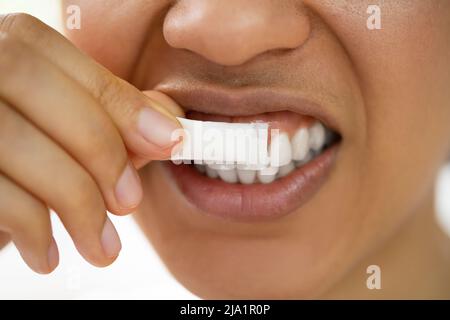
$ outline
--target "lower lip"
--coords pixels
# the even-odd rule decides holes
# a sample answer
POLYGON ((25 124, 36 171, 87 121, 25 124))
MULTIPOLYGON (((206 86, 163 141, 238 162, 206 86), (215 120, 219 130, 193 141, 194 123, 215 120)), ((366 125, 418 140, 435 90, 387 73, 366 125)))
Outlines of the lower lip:
POLYGON ((290 174, 269 184, 255 184, 247 185, 226 183, 219 179, 212 179, 200 173, 192 165, 175 165, 170 161, 166 163, 171 175, 186 198, 192 204, 206 214, 231 220, 247 222, 255 222, 282 217, 293 212, 311 199, 320 189, 325 182, 329 172, 336 159, 338 144, 329 148, 310 162, 303 166, 298 168, 290 174))

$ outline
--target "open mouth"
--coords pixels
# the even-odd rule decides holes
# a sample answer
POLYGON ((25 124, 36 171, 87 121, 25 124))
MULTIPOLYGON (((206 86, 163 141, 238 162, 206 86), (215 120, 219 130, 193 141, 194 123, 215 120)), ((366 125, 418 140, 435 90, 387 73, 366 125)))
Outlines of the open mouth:
MULTIPOLYGON (((185 95, 176 92, 167 92, 187 110, 186 117, 194 120, 246 123, 260 121, 268 123, 270 129, 279 129, 277 140, 279 156, 279 166, 252 167, 236 164, 185 164, 177 165, 166 162, 172 177, 187 200, 196 207, 207 214, 229 219, 250 222, 280 217, 294 211, 310 199, 321 188, 335 160, 341 137, 338 132, 311 112, 306 114, 288 110, 293 108, 274 110, 256 114, 251 114, 249 109, 242 108, 236 111, 238 105, 244 106, 252 103, 259 107, 252 110, 264 109, 260 95, 252 95, 250 99, 241 101, 232 108, 212 109, 206 107, 204 96, 191 92, 185 95)), ((214 99, 223 107, 229 107, 237 102, 234 98, 228 100, 219 95, 219 99, 214 99)))
POLYGON ((333 131, 318 121, 313 118, 287 111, 277 111, 253 116, 229 117, 208 114, 197 112, 187 112, 187 118, 205 121, 238 122, 236 123, 264 122, 269 124, 269 129, 279 129, 279 134, 274 141, 270 143, 276 143, 279 162, 279 166, 269 166, 257 167, 235 164, 191 164, 199 173, 203 174, 212 179, 219 179, 227 183, 253 184, 258 183, 268 184, 291 174, 295 169, 303 166, 312 161, 339 140, 339 136, 333 131))

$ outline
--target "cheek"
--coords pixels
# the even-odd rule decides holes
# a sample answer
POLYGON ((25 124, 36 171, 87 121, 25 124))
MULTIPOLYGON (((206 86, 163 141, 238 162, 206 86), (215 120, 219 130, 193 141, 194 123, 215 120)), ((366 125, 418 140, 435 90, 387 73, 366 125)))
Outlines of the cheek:
POLYGON ((365 25, 369 15, 365 13, 370 1, 309 1, 316 11, 327 23, 337 36, 353 64, 363 99, 363 105, 366 127, 365 143, 363 147, 353 145, 346 150, 354 165, 352 171, 359 170, 356 174, 361 181, 353 191, 358 197, 355 213, 363 219, 360 233, 364 243, 376 243, 378 236, 389 232, 423 203, 431 193, 436 173, 450 150, 450 91, 448 87, 450 78, 450 1, 429 2, 413 0, 409 1, 386 1, 381 4, 382 29, 370 31, 365 25))
POLYGON ((382 30, 370 31, 365 28, 365 22, 356 17, 345 20, 354 27, 343 24, 335 27, 341 28, 342 34, 353 35, 344 42, 358 74, 362 91, 367 127, 366 145, 363 149, 355 151, 355 155, 361 159, 363 168, 361 176, 364 193, 361 202, 366 208, 368 222, 375 231, 377 226, 387 229, 396 224, 418 208, 431 193, 436 173, 449 151, 450 124, 450 91, 448 85, 450 78, 450 2, 441 2, 440 10, 429 2, 410 1, 408 6, 393 5, 382 9, 382 30))
POLYGON ((116 0, 110 0, 106 2, 98 1, 76 0, 69 3, 79 5, 81 10, 81 30, 66 30, 67 35, 74 44, 107 68, 120 77, 129 79, 142 48, 149 40, 152 36, 151 32, 153 25, 158 20, 158 16, 168 4, 166 0, 157 1, 137 0, 130 1, 116 0))
MULTIPOLYGON (((450 126, 450 96, 448 86, 450 79, 450 49, 447 30, 449 30, 448 19, 440 21, 439 14, 435 13, 436 23, 431 25, 425 10, 425 16, 417 14, 408 18, 416 23, 409 31, 405 29, 408 24, 405 20, 400 31, 386 30, 393 34, 387 40, 390 45, 379 46, 370 57, 371 62, 361 69, 364 80, 364 91, 368 127, 367 148, 367 159, 371 159, 368 172, 376 172, 381 170, 379 177, 383 177, 384 185, 387 181, 397 196, 403 195, 405 199, 418 199, 425 189, 430 189, 437 170, 444 160, 449 148, 450 126)), ((385 194, 387 189, 381 189, 385 194)), ((383 43, 381 38, 378 43, 383 43)))

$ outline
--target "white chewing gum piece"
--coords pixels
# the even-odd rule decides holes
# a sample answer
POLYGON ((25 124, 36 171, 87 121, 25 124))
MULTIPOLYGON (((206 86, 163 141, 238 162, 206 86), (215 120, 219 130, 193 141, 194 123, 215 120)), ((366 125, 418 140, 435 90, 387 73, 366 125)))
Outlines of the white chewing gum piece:
POLYGON ((269 157, 267 145, 269 125, 266 123, 254 122, 256 123, 232 123, 192 120, 184 118, 177 117, 184 130, 182 135, 184 139, 182 144, 175 154, 172 154, 172 160, 193 160, 197 162, 208 163, 237 163, 245 165, 255 165, 260 166, 267 165, 269 157))

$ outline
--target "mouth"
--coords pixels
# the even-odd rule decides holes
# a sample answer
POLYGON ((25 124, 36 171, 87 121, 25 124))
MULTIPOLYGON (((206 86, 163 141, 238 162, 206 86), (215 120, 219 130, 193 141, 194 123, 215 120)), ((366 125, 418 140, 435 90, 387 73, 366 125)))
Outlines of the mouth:
POLYGON ((337 125, 323 107, 295 95, 265 90, 244 89, 230 91, 219 89, 197 89, 183 90, 179 88, 159 87, 157 89, 169 95, 186 110, 186 117, 194 120, 248 123, 258 121, 268 122, 270 128, 279 129, 280 133, 278 139, 280 166, 276 167, 252 168, 236 164, 186 164, 176 165, 170 162, 165 163, 168 172, 188 202, 206 214, 232 220, 247 222, 262 221, 281 217, 293 212, 312 199, 326 182, 335 161, 342 139, 337 125))

